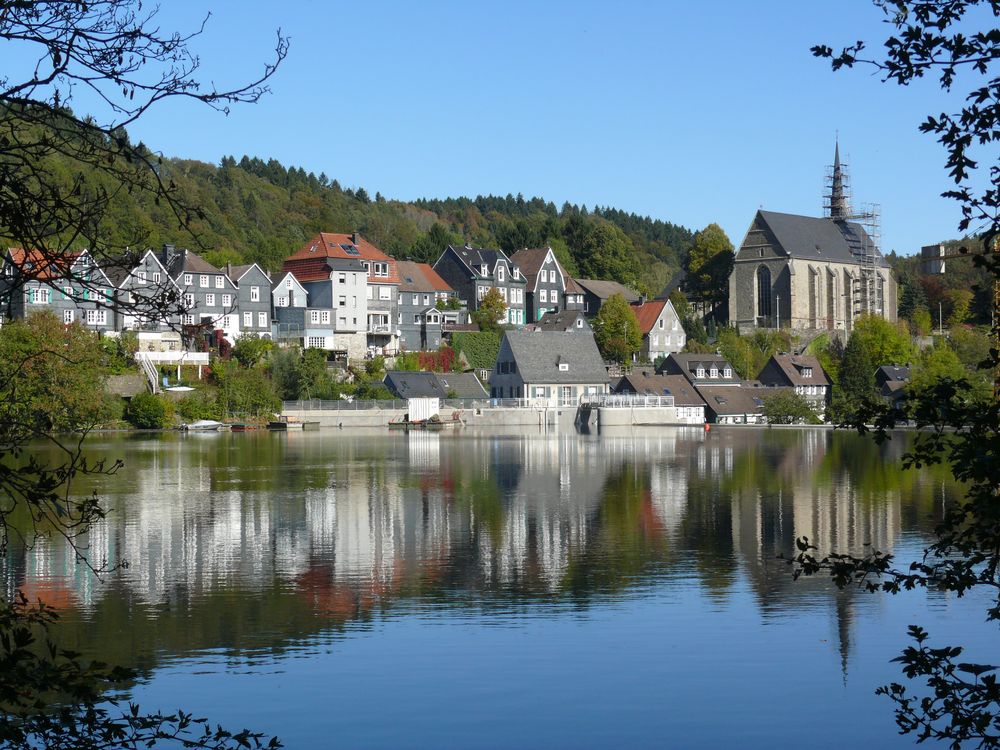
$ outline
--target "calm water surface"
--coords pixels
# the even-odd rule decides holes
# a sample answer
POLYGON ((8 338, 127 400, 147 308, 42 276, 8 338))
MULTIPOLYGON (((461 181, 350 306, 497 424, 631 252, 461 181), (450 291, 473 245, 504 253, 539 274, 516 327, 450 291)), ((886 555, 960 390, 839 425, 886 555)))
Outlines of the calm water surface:
POLYGON ((54 541, 8 551, 3 584, 42 598, 63 611, 62 639, 87 654, 139 668, 144 678, 131 691, 146 709, 186 707, 234 728, 248 726, 281 736, 287 747, 769 747, 793 741, 819 749, 865 744, 911 748, 912 740, 897 737, 889 703, 872 695, 876 686, 900 676, 889 660, 902 649, 908 623, 925 624, 936 642, 962 642, 987 660, 995 629, 982 624, 983 603, 932 592, 884 597, 834 589, 821 580, 792 581, 788 567, 774 558, 805 534, 826 550, 860 552, 867 542, 909 559, 918 553, 943 506, 958 494, 944 474, 898 471, 905 435, 880 448, 854 435, 814 430, 674 429, 599 436, 351 433, 227 434, 94 438, 91 452, 125 459, 122 474, 78 491, 99 490, 115 510, 87 539, 92 559, 127 560, 131 566, 97 580, 54 541))

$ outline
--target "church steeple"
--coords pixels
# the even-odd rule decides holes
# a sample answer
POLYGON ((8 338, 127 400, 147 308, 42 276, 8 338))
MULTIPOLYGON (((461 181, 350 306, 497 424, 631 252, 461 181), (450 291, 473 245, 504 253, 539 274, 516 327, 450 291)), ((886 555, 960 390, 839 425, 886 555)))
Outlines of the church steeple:
POLYGON ((828 197, 829 218, 835 221, 848 219, 850 213, 845 185, 845 173, 840 161, 839 150, 839 138, 835 146, 835 155, 830 185, 830 193, 828 197))

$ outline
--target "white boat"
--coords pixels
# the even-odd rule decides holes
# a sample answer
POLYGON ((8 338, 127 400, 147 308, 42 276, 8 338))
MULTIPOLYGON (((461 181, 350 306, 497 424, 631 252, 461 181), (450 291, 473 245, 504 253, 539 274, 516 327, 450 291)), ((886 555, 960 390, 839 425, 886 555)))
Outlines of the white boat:
POLYGON ((185 431, 220 431, 228 429, 229 426, 219 421, 202 419, 191 423, 185 423, 180 428, 185 431))

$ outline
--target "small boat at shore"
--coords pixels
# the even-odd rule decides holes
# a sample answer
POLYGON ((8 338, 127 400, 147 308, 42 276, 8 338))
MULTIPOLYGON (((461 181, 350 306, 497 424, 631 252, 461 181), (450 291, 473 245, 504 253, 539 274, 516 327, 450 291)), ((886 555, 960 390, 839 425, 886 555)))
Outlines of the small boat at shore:
POLYGON ((260 426, 256 424, 246 423, 233 423, 229 425, 230 430, 234 432, 241 432, 254 431, 260 429, 260 426))
POLYGON ((184 431, 193 432, 227 431, 231 426, 215 420, 202 420, 197 420, 191 423, 185 423, 181 425, 180 429, 184 431))

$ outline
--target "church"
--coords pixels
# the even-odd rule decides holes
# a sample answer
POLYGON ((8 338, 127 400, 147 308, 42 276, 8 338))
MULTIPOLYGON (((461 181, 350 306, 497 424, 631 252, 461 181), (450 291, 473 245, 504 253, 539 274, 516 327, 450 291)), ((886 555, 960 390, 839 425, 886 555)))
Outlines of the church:
POLYGON ((737 252, 729 281, 729 323, 744 332, 760 328, 786 327, 796 331, 811 332, 824 330, 850 332, 856 319, 863 314, 875 314, 895 323, 897 307, 897 286, 890 267, 877 246, 878 213, 873 209, 852 213, 849 202, 846 173, 841 164, 838 143, 825 200, 825 217, 812 217, 762 210, 757 212, 737 252))

